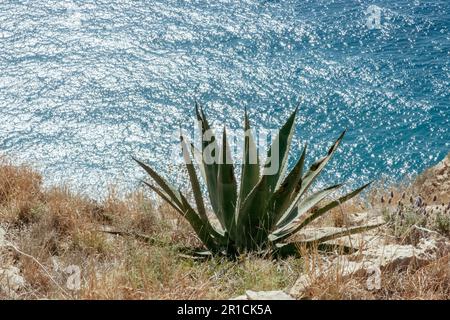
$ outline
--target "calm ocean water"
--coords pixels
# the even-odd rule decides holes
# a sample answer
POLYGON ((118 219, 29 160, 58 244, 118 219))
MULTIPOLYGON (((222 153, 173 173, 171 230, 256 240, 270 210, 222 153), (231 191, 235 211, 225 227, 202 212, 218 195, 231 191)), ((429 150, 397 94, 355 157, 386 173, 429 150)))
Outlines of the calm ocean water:
POLYGON ((195 98, 204 103, 211 119, 221 127, 224 122, 233 129, 241 126, 244 106, 248 108, 253 125, 268 129, 280 126, 299 99, 301 106, 294 146, 308 141, 310 147, 310 160, 320 156, 343 128, 350 129, 340 151, 329 166, 322 183, 348 181, 357 185, 384 175, 395 180, 422 170, 442 158, 450 149, 450 1, 299 1, 85 1, 4 1, 0 3, 0 152, 20 161, 31 164, 43 172, 48 185, 67 183, 79 191, 103 194, 108 184, 115 183, 125 190, 135 189, 143 172, 130 160, 130 153, 146 160, 176 180, 180 178, 175 168, 165 165, 170 159, 169 147, 178 141, 172 133, 181 126, 188 130, 193 124, 193 102, 195 98), (367 11, 370 5, 377 5, 376 10, 367 11))

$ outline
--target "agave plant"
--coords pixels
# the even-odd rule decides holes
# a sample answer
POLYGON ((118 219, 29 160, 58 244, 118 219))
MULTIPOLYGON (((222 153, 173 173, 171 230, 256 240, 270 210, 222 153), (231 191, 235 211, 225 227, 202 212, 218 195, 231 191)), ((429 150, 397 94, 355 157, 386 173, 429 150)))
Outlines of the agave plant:
POLYGON ((183 194, 149 166, 138 160, 134 159, 151 177, 158 186, 145 182, 148 186, 185 218, 190 224, 198 237, 212 254, 224 254, 233 256, 247 252, 268 252, 282 254, 297 254, 300 247, 318 246, 320 248, 330 248, 329 242, 342 236, 362 232, 376 227, 380 224, 354 227, 321 237, 299 241, 288 242, 287 239, 335 207, 360 193, 369 183, 325 205, 318 207, 322 201, 340 188, 341 183, 315 192, 308 192, 311 186, 335 152, 345 133, 345 130, 329 149, 326 155, 312 164, 307 172, 303 172, 307 148, 306 144, 299 158, 291 170, 285 175, 288 164, 288 154, 294 130, 294 123, 298 108, 292 114, 283 125, 268 151, 266 163, 261 167, 257 155, 255 162, 250 158, 258 152, 251 134, 247 111, 244 120, 244 150, 239 187, 232 161, 229 161, 230 154, 225 128, 223 133, 218 162, 205 161, 205 149, 212 146, 219 148, 218 143, 212 132, 202 107, 196 104, 196 114, 203 138, 209 131, 211 140, 202 139, 202 150, 198 150, 193 144, 188 144, 184 138, 180 137, 182 148, 195 202, 195 207, 191 205, 183 194), (207 188, 210 203, 215 219, 209 215, 195 167, 191 159, 195 159, 207 188), (271 154, 279 154, 279 165, 277 170, 269 173, 271 154))

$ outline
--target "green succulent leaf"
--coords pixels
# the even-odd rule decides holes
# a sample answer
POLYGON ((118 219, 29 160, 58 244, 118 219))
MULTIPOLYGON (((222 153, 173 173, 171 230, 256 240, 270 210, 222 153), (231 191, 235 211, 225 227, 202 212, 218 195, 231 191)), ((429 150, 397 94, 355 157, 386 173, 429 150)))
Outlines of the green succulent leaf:
POLYGON ((201 241, 202 241, 211 252, 218 252, 220 249, 220 244, 222 241, 220 234, 216 232, 210 224, 209 221, 205 221, 202 219, 200 217, 190 205, 186 199, 182 194, 181 194, 184 213, 184 216, 188 221, 201 241))
POLYGON ((344 236, 348 236, 351 235, 368 231, 379 227, 383 225, 385 223, 379 223, 375 224, 369 225, 350 227, 351 228, 345 228, 345 230, 338 231, 334 233, 327 235, 310 239, 307 241, 305 241, 305 243, 316 244, 322 243, 328 241, 334 240, 344 236))
POLYGON ((209 250, 216 250, 217 246, 214 241, 212 237, 212 231, 208 225, 209 223, 202 220, 192 208, 188 203, 184 196, 180 194, 181 196, 182 205, 181 208, 177 206, 170 200, 165 192, 146 182, 144 182, 145 184, 158 194, 161 198, 167 202, 187 220, 190 224, 201 241, 207 246, 209 250))
POLYGON ((210 223, 208 219, 205 220, 201 219, 182 194, 181 193, 182 206, 181 208, 171 201, 169 197, 165 192, 150 184, 144 181, 142 182, 160 196, 164 200, 170 205, 186 219, 192 227, 200 239, 207 246, 209 250, 218 250, 217 244, 223 245, 222 246, 226 244, 223 234, 216 230, 210 223))
POLYGON ((268 221, 267 228, 272 230, 274 226, 275 222, 279 221, 280 218, 287 209, 292 203, 295 189, 301 182, 306 153, 307 146, 306 144, 301 155, 294 167, 284 180, 280 186, 272 196, 270 200, 269 208, 273 208, 273 213, 270 217, 272 218, 268 221))
POLYGON ((237 199, 237 185, 234 173, 234 168, 231 157, 231 152, 228 145, 226 131, 224 128, 222 146, 220 157, 220 161, 218 165, 217 190, 218 209, 217 214, 218 217, 229 233, 232 239, 234 239, 236 230, 235 216, 237 199))
POLYGON ((339 189, 342 185, 339 184, 319 191, 314 193, 307 197, 296 206, 292 210, 286 217, 285 222, 280 224, 278 229, 270 236, 271 241, 281 240, 295 232, 298 231, 297 226, 300 225, 305 217, 304 216, 309 210, 315 206, 326 197, 339 189))
POLYGON ((289 150, 294 131, 293 125, 295 120, 298 109, 297 107, 287 120, 280 130, 269 149, 263 171, 263 175, 267 177, 267 185, 270 192, 274 192, 279 185, 282 177, 286 169, 289 150))
MULTIPOLYGON (((256 146, 252 135, 247 113, 245 110, 244 129, 244 148, 243 161, 241 173, 240 189, 239 194, 239 199, 238 210, 241 204, 240 202, 244 200, 254 188, 258 182, 260 177, 260 166, 258 154, 256 146)), ((237 222, 237 215, 236 220, 237 222)))
POLYGON ((237 227, 237 240, 238 244, 245 247, 254 249, 258 244, 256 239, 262 225, 261 221, 263 219, 262 215, 269 213, 266 209, 270 194, 267 182, 266 176, 262 176, 258 183, 243 202, 239 212, 237 227))
POLYGON ((145 181, 141 181, 156 193, 173 208, 178 212, 184 215, 183 209, 181 208, 175 203, 171 200, 169 195, 164 192, 164 191, 159 189, 145 181))
POLYGON ((330 243, 325 243, 325 242, 337 239, 342 237, 364 232, 377 228, 385 223, 379 223, 377 224, 353 227, 324 236, 306 240, 302 241, 293 242, 276 244, 275 248, 276 248, 278 254, 283 256, 290 255, 298 255, 302 248, 308 249, 311 248, 316 248, 321 251, 340 250, 344 253, 352 253, 358 250, 354 248, 338 244, 330 243))
POLYGON ((349 200, 357 195, 372 183, 373 182, 369 182, 361 187, 343 196, 338 199, 333 201, 321 208, 316 210, 299 225, 299 228, 302 228, 316 219, 320 217, 327 212, 331 210, 337 206, 349 200))
POLYGON ((163 178, 159 175, 150 167, 137 159, 133 157, 133 160, 137 162, 151 177, 164 191, 177 206, 181 208, 182 206, 181 195, 178 190, 163 178))
POLYGON ((190 154, 188 148, 188 146, 183 136, 180 136, 180 141, 182 146, 182 150, 185 164, 187 169, 191 184, 192 190, 196 204, 197 210, 200 217, 204 220, 208 220, 205 207, 203 200, 203 197, 200 185, 195 169, 194 165, 191 160, 190 154))
MULTIPOLYGON (((214 212, 218 212, 219 207, 218 203, 217 192, 217 180, 218 168, 216 151, 217 149, 217 142, 214 134, 207 120, 204 112, 202 108, 196 103, 195 109, 196 109, 197 120, 199 121, 201 133, 202 133, 202 164, 211 205, 214 211, 214 212)), ((224 221, 220 221, 224 229, 226 227, 224 221)))
POLYGON ((345 131, 341 133, 341 134, 332 146, 330 147, 326 156, 313 163, 310 167, 308 171, 303 178, 302 178, 294 191, 294 195, 293 200, 286 211, 282 215, 278 223, 277 222, 277 227, 283 225, 287 222, 289 222, 288 217, 291 213, 294 208, 297 204, 299 200, 305 193, 320 173, 331 158, 345 135, 345 131))
POLYGON ((293 221, 284 227, 284 231, 279 229, 271 236, 271 241, 281 241, 288 237, 292 234, 294 234, 312 222, 337 206, 354 197, 371 184, 371 182, 343 196, 338 199, 331 202, 323 207, 312 212, 306 217, 300 221, 293 221))
POLYGON ((293 126, 298 108, 298 106, 283 126, 269 149, 266 161, 261 178, 257 184, 243 201, 239 209, 237 228, 238 228, 238 233, 246 246, 264 247, 270 228, 270 224, 273 219, 273 212, 272 208, 267 208, 278 184, 281 176, 285 169, 288 156, 289 147, 293 136, 293 126))
POLYGON ((342 185, 338 184, 324 189, 316 192, 307 197, 302 201, 298 204, 297 209, 292 211, 293 215, 288 215, 287 222, 295 222, 304 217, 305 213, 315 206, 320 202, 326 197, 338 190, 342 185))
POLYGON ((203 180, 205 181, 207 180, 205 166, 203 160, 201 151, 196 148, 195 148, 194 144, 191 143, 191 153, 200 170, 203 180))

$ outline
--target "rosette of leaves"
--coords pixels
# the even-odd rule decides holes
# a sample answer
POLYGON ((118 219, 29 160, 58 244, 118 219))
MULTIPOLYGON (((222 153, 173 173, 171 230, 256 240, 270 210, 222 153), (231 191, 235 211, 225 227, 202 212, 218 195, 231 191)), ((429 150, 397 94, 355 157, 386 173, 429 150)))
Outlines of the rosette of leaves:
POLYGON ((294 124, 298 108, 293 112, 279 131, 268 150, 266 163, 260 164, 258 153, 251 131, 247 111, 244 116, 244 141, 243 156, 239 181, 235 175, 235 169, 230 157, 227 135, 224 128, 221 144, 214 136, 203 109, 196 104, 196 113, 202 137, 209 135, 210 139, 202 139, 200 150, 187 143, 185 138, 180 137, 185 163, 189 177, 195 205, 190 204, 186 196, 149 166, 139 160, 134 159, 150 176, 155 184, 143 182, 147 185, 189 222, 198 237, 203 243, 208 253, 232 256, 252 252, 285 255, 298 254, 301 247, 315 247, 321 249, 336 248, 329 241, 345 236, 366 231, 379 226, 380 224, 351 227, 331 234, 300 241, 289 241, 289 238, 340 204, 354 197, 367 187, 369 183, 320 207, 324 199, 341 188, 341 184, 334 185, 321 190, 310 192, 310 187, 320 174, 335 152, 344 136, 345 130, 331 146, 326 155, 313 163, 306 171, 304 167, 307 150, 306 144, 291 170, 286 173, 288 164, 288 154, 294 131, 294 124), (220 150, 218 157, 219 161, 205 161, 205 151, 208 147, 211 150, 220 150), (277 154, 279 166, 275 172, 269 172, 271 154, 277 154), (197 172, 198 167, 207 189, 207 197, 204 197, 197 172), (212 209, 211 215, 207 209, 207 199, 212 209))

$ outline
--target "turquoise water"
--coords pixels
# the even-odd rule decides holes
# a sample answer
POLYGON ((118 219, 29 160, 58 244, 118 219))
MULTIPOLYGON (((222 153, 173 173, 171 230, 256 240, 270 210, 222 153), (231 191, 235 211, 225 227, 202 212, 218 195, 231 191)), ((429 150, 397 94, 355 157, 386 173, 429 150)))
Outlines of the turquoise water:
POLYGON ((450 1, 440 1, 249 1, 14 1, 0 1, 0 152, 20 161, 32 164, 43 172, 48 185, 66 183, 79 190, 103 193, 108 184, 115 183, 125 190, 135 188, 142 173, 130 159, 130 153, 147 160, 176 180, 181 176, 163 164, 171 160, 168 146, 177 142, 172 131, 182 126, 186 129, 193 125, 193 100, 197 99, 205 104, 210 118, 234 128, 241 126, 244 106, 248 109, 254 126, 268 129, 280 126, 297 101, 302 101, 294 145, 309 142, 310 160, 320 156, 343 128, 349 130, 340 151, 330 165, 322 182, 348 182, 359 184, 385 175, 395 180, 422 170, 442 158, 450 149, 450 76, 450 1), (379 6, 380 19, 375 28, 370 28, 366 11, 373 4, 379 6))

